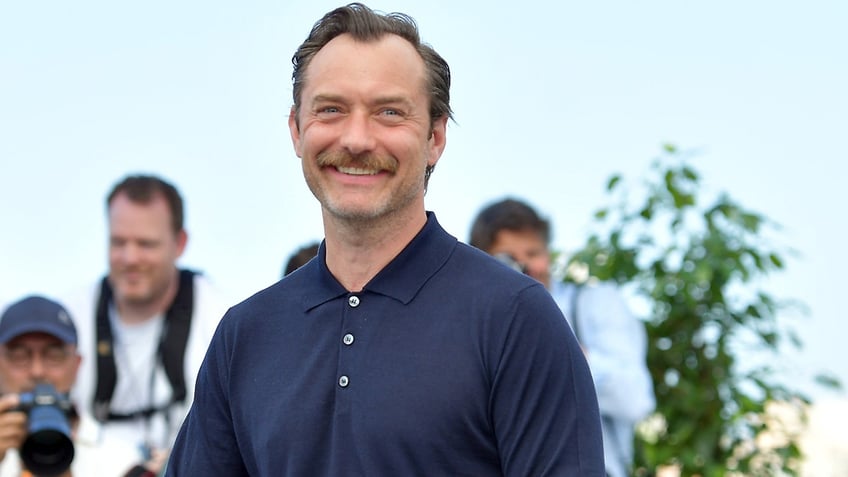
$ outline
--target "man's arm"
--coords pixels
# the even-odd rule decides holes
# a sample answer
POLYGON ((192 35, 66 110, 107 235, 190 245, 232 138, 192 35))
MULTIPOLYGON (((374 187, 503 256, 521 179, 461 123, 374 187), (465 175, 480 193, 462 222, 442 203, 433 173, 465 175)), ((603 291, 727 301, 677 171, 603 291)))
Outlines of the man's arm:
POLYGON ((493 423, 498 442, 504 474, 508 476, 531 475, 541 476, 578 475, 582 477, 605 476, 600 419, 596 395, 587 363, 577 342, 556 304, 542 286, 538 285, 522 290, 515 301, 510 325, 505 334, 498 363, 495 367, 491 398, 493 423))
POLYGON ((232 417, 229 406, 228 383, 229 375, 225 326, 219 326, 213 338, 197 377, 194 399, 192 406, 178 434, 166 467, 166 477, 209 475, 223 475, 235 477, 248 475, 236 440, 232 417))

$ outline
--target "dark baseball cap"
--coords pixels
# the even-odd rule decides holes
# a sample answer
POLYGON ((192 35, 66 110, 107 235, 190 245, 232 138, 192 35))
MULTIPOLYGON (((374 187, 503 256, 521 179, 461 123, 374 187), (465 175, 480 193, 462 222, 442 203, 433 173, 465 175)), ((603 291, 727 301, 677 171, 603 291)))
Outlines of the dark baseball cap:
POLYGON ((77 344, 77 336, 75 327, 70 315, 64 307, 56 302, 41 296, 29 296, 12 304, 4 311, 0 320, 0 344, 4 344, 15 338, 24 334, 40 332, 54 336, 66 343, 77 344))

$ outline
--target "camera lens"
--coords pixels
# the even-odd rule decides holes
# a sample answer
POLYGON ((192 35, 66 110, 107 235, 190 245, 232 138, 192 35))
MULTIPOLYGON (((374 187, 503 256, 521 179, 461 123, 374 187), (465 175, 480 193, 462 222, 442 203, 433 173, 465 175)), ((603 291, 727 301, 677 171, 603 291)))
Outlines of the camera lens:
POLYGON ((59 475, 68 469, 74 457, 74 448, 70 439, 60 431, 52 430, 43 430, 29 435, 21 448, 21 458, 26 466, 33 474, 41 476, 55 476, 59 475))
POLYGON ((29 410, 28 417, 29 427, 27 436, 20 450, 20 456, 27 469, 35 475, 48 477, 60 475, 68 469, 74 457, 75 452, 73 443, 70 438, 70 428, 66 413, 56 402, 57 393, 51 388, 37 387, 32 399, 33 403, 29 410))

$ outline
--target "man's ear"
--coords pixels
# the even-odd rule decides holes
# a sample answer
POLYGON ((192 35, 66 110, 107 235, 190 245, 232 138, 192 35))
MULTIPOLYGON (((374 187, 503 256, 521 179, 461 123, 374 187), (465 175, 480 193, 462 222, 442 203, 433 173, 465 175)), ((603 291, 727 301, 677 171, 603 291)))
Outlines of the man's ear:
POLYGON ((185 229, 181 229, 177 234, 176 240, 177 242, 177 257, 180 257, 183 253, 186 247, 188 239, 188 235, 185 229))
POLYGON ((428 165, 435 167, 445 148, 446 144, 446 126, 448 118, 447 114, 433 121, 432 127, 428 141, 428 145, 430 153, 428 160, 428 165))
POLYGON ((291 137, 295 152, 298 157, 302 157, 301 145, 299 129, 299 125, 297 117, 297 113, 295 107, 293 106, 290 111, 288 122, 291 137))

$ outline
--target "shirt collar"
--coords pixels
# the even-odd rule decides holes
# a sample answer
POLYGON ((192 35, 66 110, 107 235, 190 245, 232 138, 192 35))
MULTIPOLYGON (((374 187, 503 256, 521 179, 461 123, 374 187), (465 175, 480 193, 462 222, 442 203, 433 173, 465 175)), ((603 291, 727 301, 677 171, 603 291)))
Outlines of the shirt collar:
MULTIPOLYGON (((410 302, 430 278, 441 268, 451 255, 457 243, 457 239, 446 232, 439 224, 434 213, 428 211, 425 225, 406 247, 373 278, 363 287, 363 292, 371 292, 387 296, 406 304, 410 302)), ((348 293, 346 289, 333 277, 326 265, 326 244, 322 242, 316 259, 303 267, 304 277, 311 283, 303 298, 304 311, 348 293)))

